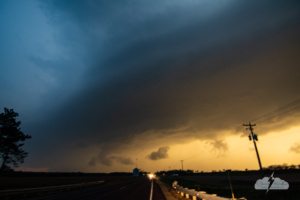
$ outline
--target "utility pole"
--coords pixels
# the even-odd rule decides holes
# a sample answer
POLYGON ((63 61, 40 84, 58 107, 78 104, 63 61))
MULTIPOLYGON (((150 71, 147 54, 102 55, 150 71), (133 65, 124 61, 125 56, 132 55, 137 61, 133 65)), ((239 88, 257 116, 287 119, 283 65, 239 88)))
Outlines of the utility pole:
POLYGON ((183 172, 183 161, 185 160, 181 160, 182 170, 183 172))
POLYGON ((228 176, 229 181, 232 195, 232 199, 236 199, 234 197, 234 195, 231 182, 229 172, 229 170, 227 170, 228 176))
POLYGON ((245 130, 248 130, 249 129, 251 133, 251 135, 249 135, 249 140, 251 140, 252 138, 256 152, 256 153, 258 160, 260 169, 262 172, 262 167, 259 154, 258 151, 257 146, 255 141, 258 141, 257 136, 257 135, 253 133, 253 128, 251 127, 256 126, 256 124, 252 124, 251 123, 247 124, 243 124, 243 126, 245 126, 250 127, 245 130))

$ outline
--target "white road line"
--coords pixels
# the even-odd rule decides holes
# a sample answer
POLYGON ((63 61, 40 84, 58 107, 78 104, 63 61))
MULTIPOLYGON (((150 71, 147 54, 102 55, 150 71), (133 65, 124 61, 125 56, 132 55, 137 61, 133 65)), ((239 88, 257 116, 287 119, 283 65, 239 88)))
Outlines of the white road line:
POLYGON ((148 200, 152 200, 153 192, 153 178, 151 181, 151 186, 150 199, 148 200))

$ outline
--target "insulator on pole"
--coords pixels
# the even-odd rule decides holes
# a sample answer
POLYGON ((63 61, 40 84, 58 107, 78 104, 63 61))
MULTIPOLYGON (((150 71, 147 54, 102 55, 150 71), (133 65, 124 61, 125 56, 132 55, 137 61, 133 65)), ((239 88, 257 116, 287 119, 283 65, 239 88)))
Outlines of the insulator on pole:
POLYGON ((258 138, 256 134, 254 134, 253 137, 254 140, 258 141, 258 138))

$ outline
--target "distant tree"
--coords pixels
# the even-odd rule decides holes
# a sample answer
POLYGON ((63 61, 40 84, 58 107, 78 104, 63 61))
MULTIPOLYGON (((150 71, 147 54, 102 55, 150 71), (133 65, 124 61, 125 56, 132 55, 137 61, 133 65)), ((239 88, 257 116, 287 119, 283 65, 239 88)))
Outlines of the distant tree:
POLYGON ((291 165, 290 164, 289 169, 294 170, 297 168, 296 165, 291 165))
POLYGON ((267 169, 271 170, 275 170, 276 169, 276 165, 270 165, 270 167, 269 165, 267 169))
POLYGON ((283 170, 285 170, 289 169, 289 166, 285 163, 283 164, 281 165, 283 166, 281 166, 283 170))
POLYGON ((19 163, 23 163, 24 162, 24 158, 29 154, 20 148, 25 144, 23 143, 26 139, 30 139, 32 137, 29 135, 25 135, 22 131, 21 133, 20 126, 21 122, 16 120, 17 115, 18 117, 18 113, 14 112, 13 109, 4 108, 4 113, 0 113, 0 157, 2 160, 0 171, 11 169, 9 165, 13 165, 14 167, 18 167, 19 163))

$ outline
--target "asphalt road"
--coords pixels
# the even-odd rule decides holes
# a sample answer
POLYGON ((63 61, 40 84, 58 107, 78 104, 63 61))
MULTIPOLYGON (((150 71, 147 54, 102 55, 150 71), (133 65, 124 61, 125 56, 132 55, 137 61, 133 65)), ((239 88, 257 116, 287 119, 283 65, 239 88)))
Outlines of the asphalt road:
POLYGON ((68 199, 73 200, 166 200, 159 186, 154 182, 156 181, 151 180, 147 177, 135 177, 137 178, 120 182, 101 184, 101 185, 89 188, 61 193, 48 196, 43 196, 31 199, 34 200, 64 200, 68 199))

